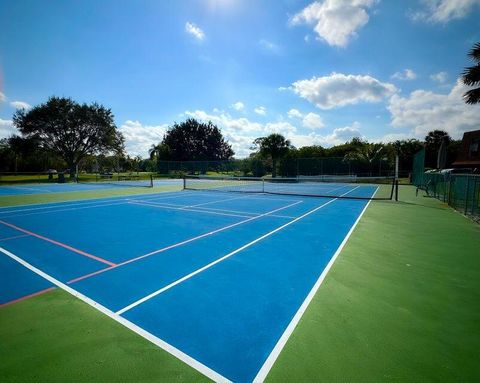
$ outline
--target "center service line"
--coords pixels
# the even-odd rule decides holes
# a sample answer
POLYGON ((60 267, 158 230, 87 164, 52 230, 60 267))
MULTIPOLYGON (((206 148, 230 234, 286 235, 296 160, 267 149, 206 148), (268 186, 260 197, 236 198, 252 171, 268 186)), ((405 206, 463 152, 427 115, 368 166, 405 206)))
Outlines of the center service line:
MULTIPOLYGON (((200 273, 223 261, 270 236, 292 224, 312 214, 337 200, 339 198, 335 198, 317 207, 298 217, 275 229, 252 241, 220 258, 204 266, 158 290, 136 301, 116 312, 116 314, 120 315, 133 308, 158 295, 187 280, 200 273)), ((359 186, 341 195, 342 197, 359 187, 359 186)))
POLYGON ((243 220, 197 236, 157 250, 151 252, 125 261, 104 269, 99 270, 86 275, 81 276, 71 280, 66 283, 70 284, 74 283, 116 268, 139 260, 186 244, 214 234, 218 233, 243 224, 250 222, 288 208, 294 206, 303 202, 304 201, 298 201, 262 214, 243 220))

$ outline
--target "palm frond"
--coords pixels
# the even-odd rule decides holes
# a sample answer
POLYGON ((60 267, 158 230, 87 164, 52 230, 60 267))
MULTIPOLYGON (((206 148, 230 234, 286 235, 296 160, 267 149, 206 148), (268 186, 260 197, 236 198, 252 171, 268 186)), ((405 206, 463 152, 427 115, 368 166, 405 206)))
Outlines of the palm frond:
POLYGON ((477 42, 473 47, 468 54, 468 55, 471 59, 475 61, 480 62, 480 42, 477 42))
POLYGON ((475 104, 480 103, 480 88, 476 88, 466 92, 463 96, 464 99, 467 104, 471 104, 471 105, 475 104))
POLYGON ((465 85, 470 86, 474 86, 479 83, 480 83, 480 64, 475 66, 465 68, 462 74, 462 80, 465 85))

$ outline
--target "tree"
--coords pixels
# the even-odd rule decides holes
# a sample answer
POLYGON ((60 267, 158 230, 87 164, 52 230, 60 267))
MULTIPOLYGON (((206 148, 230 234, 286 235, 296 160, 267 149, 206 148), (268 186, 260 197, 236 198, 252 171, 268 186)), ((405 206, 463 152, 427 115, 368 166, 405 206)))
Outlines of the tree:
POLYGON ((414 156, 417 152, 423 148, 423 144, 419 140, 415 139, 409 139, 405 140, 398 140, 391 143, 387 145, 386 149, 389 153, 389 159, 393 162, 395 158, 395 154, 399 156, 399 170, 405 174, 405 175, 413 170, 413 160, 414 156))
POLYGON ((368 164, 370 176, 372 171, 373 162, 380 157, 384 150, 384 145, 380 143, 373 143, 363 142, 362 145, 358 145, 354 150, 346 154, 344 158, 347 161, 355 160, 357 161, 364 162, 368 164))
POLYGON ((51 97, 46 103, 36 106, 29 110, 17 110, 13 117, 14 124, 25 138, 37 138, 44 150, 49 150, 63 158, 69 167, 71 177, 75 176, 77 166, 82 159, 89 155, 113 152, 122 152, 124 139, 122 135, 116 128, 111 110, 96 103, 88 104, 80 104, 68 98, 51 97))
POLYGON ((464 84, 468 86, 479 86, 475 88, 468 91, 463 95, 464 99, 467 104, 476 104, 480 102, 480 41, 473 46, 468 55, 477 65, 465 68, 462 75, 462 79, 464 84))
POLYGON ((425 147, 426 151, 425 156, 425 166, 428 168, 437 168, 437 160, 438 152, 440 148, 442 142, 444 139, 447 146, 450 144, 451 139, 448 133, 444 131, 440 130, 434 130, 429 132, 425 138, 425 147))
POLYGON ((258 150, 261 156, 271 158, 272 162, 272 177, 276 177, 277 169, 277 161, 286 155, 292 147, 290 141, 280 134, 273 133, 266 137, 261 137, 254 140, 254 148, 258 150))
POLYGON ((305 146, 297 149, 297 153, 296 153, 298 158, 313 158, 324 157, 325 155, 325 150, 322 146, 318 145, 315 145, 311 146, 305 146))
POLYGON ((177 161, 200 160, 227 160, 232 158, 234 153, 230 145, 225 140, 220 130, 211 122, 205 123, 201 123, 191 118, 180 124, 176 123, 168 129, 163 139, 162 144, 168 147, 171 159, 177 161))

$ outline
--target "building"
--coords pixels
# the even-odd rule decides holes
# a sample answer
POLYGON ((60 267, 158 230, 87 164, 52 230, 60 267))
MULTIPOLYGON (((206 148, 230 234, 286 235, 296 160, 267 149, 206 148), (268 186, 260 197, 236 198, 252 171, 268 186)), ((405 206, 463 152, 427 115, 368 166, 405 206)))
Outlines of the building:
POLYGON ((453 167, 460 168, 465 168, 480 169, 480 129, 475 131, 465 132, 462 139, 462 146, 456 160, 452 165, 453 167))

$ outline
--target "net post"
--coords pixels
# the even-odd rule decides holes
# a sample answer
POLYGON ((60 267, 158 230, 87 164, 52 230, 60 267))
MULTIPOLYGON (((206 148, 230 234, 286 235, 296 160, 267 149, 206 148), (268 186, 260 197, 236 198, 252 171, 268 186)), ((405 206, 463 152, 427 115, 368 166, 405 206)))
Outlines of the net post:
POLYGON ((183 180, 182 184, 183 182, 183 190, 187 189, 186 188, 186 178, 184 175, 183 180))
POLYGON ((153 188, 154 186, 154 181, 153 176, 154 175, 150 174, 150 187, 153 188))

